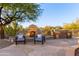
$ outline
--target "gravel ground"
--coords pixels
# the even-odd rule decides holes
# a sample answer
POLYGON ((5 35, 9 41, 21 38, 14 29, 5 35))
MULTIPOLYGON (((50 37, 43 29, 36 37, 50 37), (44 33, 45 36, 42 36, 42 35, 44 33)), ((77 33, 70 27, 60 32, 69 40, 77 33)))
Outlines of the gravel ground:
POLYGON ((48 39, 48 40, 46 40, 46 43, 44 45, 42 45, 38 42, 37 44, 34 45, 33 42, 27 42, 27 44, 24 45, 24 44, 18 44, 18 45, 12 44, 13 43, 9 44, 10 42, 8 43, 8 41, 6 42, 4 40, 0 40, 0 56, 73 56, 74 55, 74 50, 75 50, 75 48, 79 47, 77 46, 78 43, 77 43, 77 40, 76 39, 48 39), (1 48, 2 46, 5 46, 5 47, 1 48), (9 44, 8 46, 7 44, 9 44), (6 45, 7 45, 7 46, 6 45))

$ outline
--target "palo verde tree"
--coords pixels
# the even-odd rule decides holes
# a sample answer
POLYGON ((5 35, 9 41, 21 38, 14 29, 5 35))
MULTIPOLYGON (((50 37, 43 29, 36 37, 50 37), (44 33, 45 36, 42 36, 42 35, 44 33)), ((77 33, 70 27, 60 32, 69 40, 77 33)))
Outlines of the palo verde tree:
POLYGON ((40 15, 41 11, 40 5, 39 4, 31 3, 0 3, 0 38, 4 38, 4 31, 3 27, 9 24, 13 21, 19 22, 28 21, 36 21, 37 17, 40 15))

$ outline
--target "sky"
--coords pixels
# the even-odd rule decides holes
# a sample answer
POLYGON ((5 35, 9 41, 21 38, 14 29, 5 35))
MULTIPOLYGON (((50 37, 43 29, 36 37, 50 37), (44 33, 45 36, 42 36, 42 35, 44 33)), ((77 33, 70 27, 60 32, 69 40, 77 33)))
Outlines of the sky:
POLYGON ((72 22, 77 18, 79 18, 79 4, 75 3, 69 3, 71 4, 65 3, 41 3, 40 6, 41 9, 43 9, 43 13, 39 16, 36 22, 26 22, 22 23, 23 27, 26 27, 32 24, 34 24, 41 27, 46 26, 62 26, 66 23, 71 23, 72 22))

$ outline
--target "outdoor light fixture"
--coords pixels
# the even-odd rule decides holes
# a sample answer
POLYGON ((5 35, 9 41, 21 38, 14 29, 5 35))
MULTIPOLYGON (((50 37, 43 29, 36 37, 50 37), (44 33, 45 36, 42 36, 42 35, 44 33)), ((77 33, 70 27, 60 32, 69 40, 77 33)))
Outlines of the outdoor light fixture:
POLYGON ((0 25, 4 25, 5 23, 5 21, 2 17, 0 20, 0 25))
POLYGON ((4 19, 2 16, 1 18, 2 14, 2 10, 3 12, 2 8, 4 7, 0 7, 0 25, 5 25, 8 21, 9 23, 9 19, 4 19))

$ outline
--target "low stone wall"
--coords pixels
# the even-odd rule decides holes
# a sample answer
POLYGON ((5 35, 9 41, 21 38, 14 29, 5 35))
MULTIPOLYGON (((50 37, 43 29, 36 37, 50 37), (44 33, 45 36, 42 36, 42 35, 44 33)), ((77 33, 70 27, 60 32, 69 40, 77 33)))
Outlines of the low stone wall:
POLYGON ((62 38, 64 39, 65 38, 69 39, 67 38, 72 38, 72 32, 70 31, 64 30, 59 31, 53 32, 53 38, 55 39, 59 38, 57 39, 62 38))

